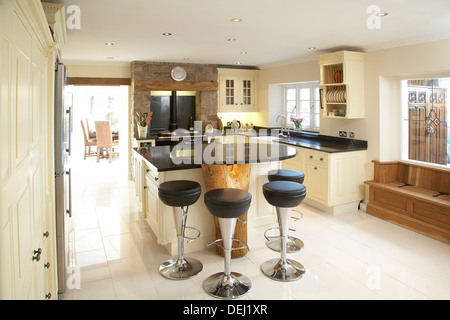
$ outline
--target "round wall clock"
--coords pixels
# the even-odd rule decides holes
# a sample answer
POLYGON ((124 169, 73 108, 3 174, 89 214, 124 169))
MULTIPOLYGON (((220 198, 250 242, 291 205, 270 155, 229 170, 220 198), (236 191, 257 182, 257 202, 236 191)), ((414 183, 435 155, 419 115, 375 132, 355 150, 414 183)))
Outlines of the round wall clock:
POLYGON ((185 80, 187 74, 186 73, 185 69, 181 67, 177 66, 178 67, 173 68, 171 72, 172 79, 176 81, 181 81, 185 80))

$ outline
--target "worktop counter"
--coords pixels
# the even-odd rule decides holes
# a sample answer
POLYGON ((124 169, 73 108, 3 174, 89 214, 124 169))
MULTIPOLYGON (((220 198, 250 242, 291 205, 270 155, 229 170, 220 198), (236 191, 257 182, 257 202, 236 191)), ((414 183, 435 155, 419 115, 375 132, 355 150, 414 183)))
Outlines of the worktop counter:
POLYGON ((187 144, 181 143, 177 145, 167 146, 160 146, 149 148, 134 148, 133 150, 156 169, 159 172, 200 168, 202 164, 215 164, 219 165, 228 164, 245 164, 280 161, 295 157, 297 154, 297 150, 287 145, 275 143, 219 143, 187 144))

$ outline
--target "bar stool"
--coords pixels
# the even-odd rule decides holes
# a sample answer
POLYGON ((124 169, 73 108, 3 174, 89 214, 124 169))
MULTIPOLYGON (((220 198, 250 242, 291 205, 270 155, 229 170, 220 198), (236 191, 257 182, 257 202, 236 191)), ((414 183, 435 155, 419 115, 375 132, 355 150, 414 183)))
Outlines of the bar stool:
MULTIPOLYGON (((269 182, 274 181, 289 181, 296 182, 302 184, 305 177, 304 173, 296 170, 286 169, 275 169, 268 172, 268 178, 269 182)), ((281 245, 281 241, 280 236, 268 236, 267 233, 273 230, 278 229, 279 231, 279 227, 276 227, 267 229, 264 233, 264 237, 267 239, 266 246, 275 251, 280 253, 281 245)), ((304 245, 303 241, 297 238, 289 235, 286 243, 287 249, 287 253, 294 253, 299 251, 303 249, 304 245)), ((303 215, 300 211, 294 209, 292 210, 300 214, 301 218, 294 218, 294 222, 302 219, 303 215)), ((296 232, 293 228, 288 230, 296 232)))
POLYGON ((205 203, 210 213, 218 218, 221 232, 223 238, 210 243, 209 245, 216 244, 224 249, 224 272, 220 272, 213 275, 206 279, 203 284, 204 290, 213 297, 224 299, 233 299, 243 297, 250 289, 252 284, 250 280, 245 276, 239 273, 231 272, 231 251, 244 248, 232 248, 232 242, 237 241, 241 242, 248 248, 247 244, 242 241, 237 239, 233 239, 236 225, 237 219, 248 211, 252 198, 251 194, 244 190, 227 188, 215 189, 207 192, 204 196, 205 203), (223 241, 223 246, 217 243, 223 241))
POLYGON ((289 219, 291 215, 292 208, 297 206, 303 201, 306 196, 306 187, 299 183, 288 181, 273 181, 263 185, 263 193, 268 203, 276 207, 279 226, 280 227, 281 249, 281 259, 276 258, 269 260, 262 264, 261 269, 266 276, 274 280, 281 281, 292 281, 300 279, 306 271, 305 267, 301 263, 287 258, 286 246, 287 240, 287 231, 289 227, 289 219))
POLYGON ((175 225, 177 229, 178 245, 178 257, 165 261, 159 268, 160 274, 166 278, 173 280, 183 280, 191 278, 197 275, 202 271, 203 267, 202 263, 196 259, 184 257, 184 240, 189 239, 188 243, 197 239, 200 235, 200 231, 194 228, 186 227, 186 223, 189 206, 197 202, 201 194, 201 188, 200 184, 194 181, 180 180, 165 182, 160 184, 158 189, 159 193, 159 197, 163 203, 174 208, 174 213, 175 225), (198 234, 195 238, 185 237, 185 228, 197 230, 198 234))

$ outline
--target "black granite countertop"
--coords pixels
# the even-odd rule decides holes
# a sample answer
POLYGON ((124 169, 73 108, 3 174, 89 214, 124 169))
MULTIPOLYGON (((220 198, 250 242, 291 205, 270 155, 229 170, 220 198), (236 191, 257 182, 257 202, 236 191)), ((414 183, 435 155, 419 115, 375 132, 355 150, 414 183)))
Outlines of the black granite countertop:
POLYGON ((280 161, 295 157, 298 154, 296 149, 283 144, 249 143, 224 144, 220 143, 186 144, 180 144, 173 146, 160 146, 149 148, 134 148, 133 150, 152 165, 160 172, 174 170, 178 170, 200 168, 202 164, 220 165, 227 164, 235 164, 258 163, 273 161, 280 161))
POLYGON ((256 136, 272 135, 275 138, 271 141, 277 141, 280 143, 299 147, 306 148, 329 153, 334 153, 358 151, 363 151, 368 149, 368 142, 363 140, 350 139, 330 136, 321 135, 316 133, 290 131, 289 137, 285 135, 279 136, 280 128, 255 127, 256 136))
MULTIPOLYGON (((282 144, 311 149, 324 152, 331 153, 358 151, 367 150, 368 146, 368 142, 363 140, 350 139, 330 136, 321 135, 316 133, 306 132, 300 132, 290 131, 289 136, 285 135, 279 135, 280 129, 279 127, 255 127, 255 130, 232 133, 234 132, 227 131, 227 135, 243 135, 249 137, 259 137, 263 139, 267 138, 274 142, 278 142, 282 144)), ((175 145, 184 138, 182 137, 176 138, 168 136, 166 137, 159 137, 156 133, 144 139, 155 139, 158 145, 168 142, 174 142, 171 144, 175 145)), ((193 142, 200 140, 205 140, 204 135, 199 134, 191 137, 193 142)))
POLYGON ((280 138, 279 143, 306 148, 329 153, 336 153, 358 151, 367 150, 367 143, 361 142, 357 140, 349 139, 344 139, 347 141, 335 141, 327 139, 308 139, 293 136, 286 138, 280 138))

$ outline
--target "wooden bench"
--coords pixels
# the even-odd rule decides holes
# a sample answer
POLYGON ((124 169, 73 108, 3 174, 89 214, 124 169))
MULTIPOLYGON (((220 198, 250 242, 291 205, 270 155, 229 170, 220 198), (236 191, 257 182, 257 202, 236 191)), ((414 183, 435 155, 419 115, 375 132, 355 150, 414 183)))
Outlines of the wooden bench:
POLYGON ((394 223, 445 243, 450 244, 450 171, 401 162, 384 162, 374 161, 374 180, 365 182, 369 187, 369 203, 367 207, 367 213, 390 222, 394 223))

